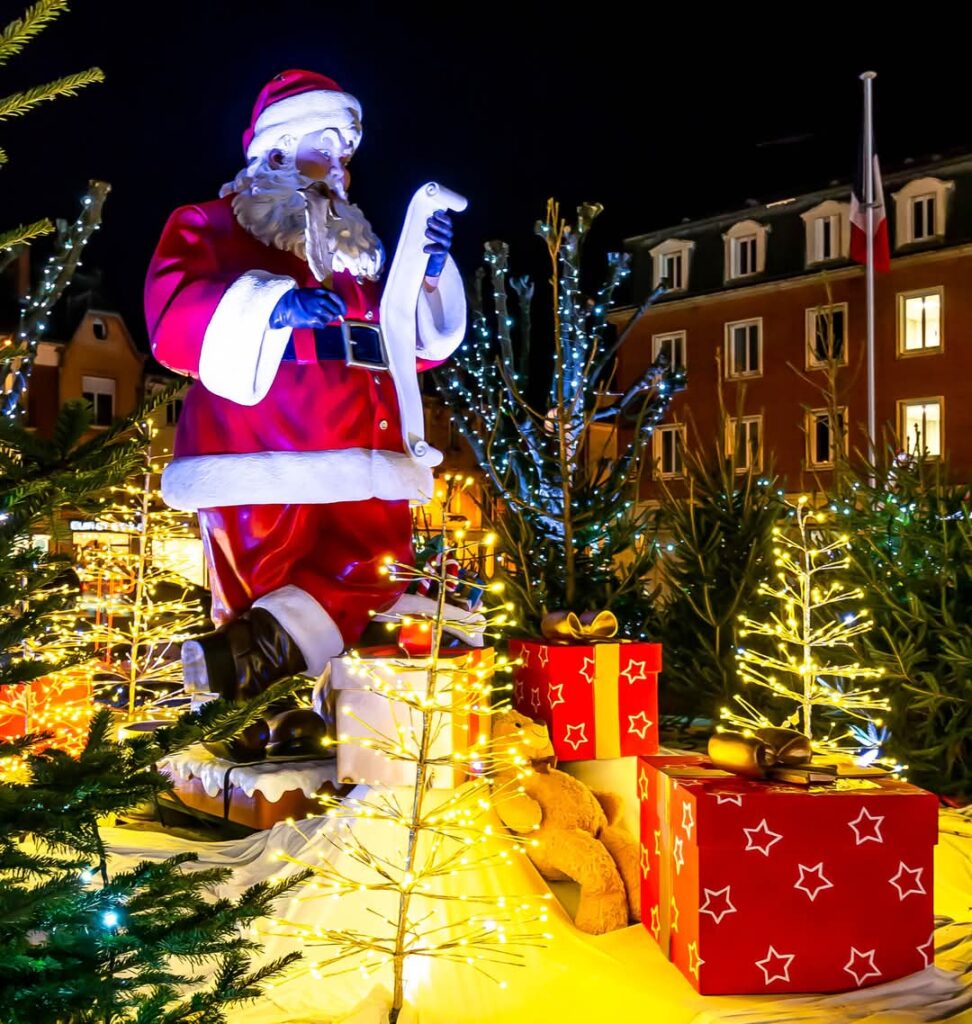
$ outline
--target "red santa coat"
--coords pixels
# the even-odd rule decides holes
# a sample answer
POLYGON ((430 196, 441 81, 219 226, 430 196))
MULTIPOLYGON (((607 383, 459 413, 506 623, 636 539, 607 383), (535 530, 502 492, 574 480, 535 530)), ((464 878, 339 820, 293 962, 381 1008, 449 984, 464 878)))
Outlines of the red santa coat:
MULTIPOLYGON (((345 366, 341 361, 317 361, 312 330, 268 327, 269 315, 282 295, 293 288, 318 286, 306 263, 295 255, 263 244, 238 224, 229 197, 179 209, 170 217, 151 263, 145 288, 145 309, 153 354, 164 365, 197 378, 186 396, 176 435, 175 457, 163 475, 163 495, 171 506, 186 509, 258 504, 329 503, 370 499, 428 501, 432 494, 432 471, 405 453, 394 379, 390 372, 345 366), (297 360, 280 361, 292 334, 297 360)), ((465 299, 459 272, 450 258, 434 292, 423 290, 415 297, 418 370, 443 362, 461 341, 465 330, 465 299)), ((344 272, 334 276, 332 289, 347 302, 347 318, 378 322, 380 287, 344 272)))
MULTIPOLYGON (((407 502, 426 501, 432 496, 431 459, 420 463, 406 453, 393 371, 348 367, 341 361, 317 361, 313 330, 270 329, 269 316, 281 296, 291 288, 318 285, 304 260, 261 243, 238 224, 228 198, 176 210, 166 226, 148 272, 144 299, 152 349, 161 363, 198 379, 188 391, 177 429, 174 458, 163 474, 163 496, 173 507, 198 510, 211 575, 214 620, 218 625, 255 606, 267 608, 297 641, 312 676, 361 633, 372 609, 391 606, 403 588, 381 573, 382 556, 411 560, 411 525, 407 502), (297 359, 280 361, 291 339, 297 359)), ((461 341, 465 330, 465 299, 459 272, 450 258, 434 291, 421 290, 415 299, 417 370, 441 363, 461 341)), ((347 318, 378 322, 380 286, 340 272, 330 286, 347 302, 347 318)))

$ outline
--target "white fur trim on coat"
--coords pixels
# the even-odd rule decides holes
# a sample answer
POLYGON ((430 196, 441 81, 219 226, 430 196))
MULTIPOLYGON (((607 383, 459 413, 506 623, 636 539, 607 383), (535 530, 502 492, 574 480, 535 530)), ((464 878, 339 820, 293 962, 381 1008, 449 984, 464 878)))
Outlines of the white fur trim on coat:
POLYGON ((301 452, 275 451, 242 454, 202 455, 176 458, 165 469, 162 478, 162 497, 171 508, 193 511, 203 508, 267 504, 323 504, 371 499, 400 500, 427 503, 433 494, 433 471, 402 453, 361 448, 301 452))
POLYGON ((340 654, 344 648, 344 642, 339 629, 329 614, 309 593, 294 585, 286 585, 256 600, 252 608, 262 608, 269 612, 294 640, 299 648, 307 665, 304 674, 316 679, 324 670, 330 659, 340 654))
POLYGON ((210 392, 242 405, 251 406, 261 401, 268 393, 291 335, 291 327, 269 328, 269 317, 281 296, 297 286, 291 277, 274 275, 262 270, 244 272, 223 295, 205 332, 199 361, 199 378, 210 392))
POLYGON ((346 133, 353 133, 356 140, 360 141, 362 112, 360 102, 350 94, 329 90, 315 90, 296 94, 271 104, 262 111, 254 125, 254 136, 247 149, 247 159, 264 154, 279 145, 283 136, 288 135, 298 140, 304 135, 315 130, 322 131, 327 128, 337 128, 346 133))
POLYGON ((431 291, 421 287, 417 304, 417 351, 420 356, 436 361, 447 359, 463 340, 466 327, 466 299, 462 279, 456 263, 450 255, 446 261, 436 289, 431 291))

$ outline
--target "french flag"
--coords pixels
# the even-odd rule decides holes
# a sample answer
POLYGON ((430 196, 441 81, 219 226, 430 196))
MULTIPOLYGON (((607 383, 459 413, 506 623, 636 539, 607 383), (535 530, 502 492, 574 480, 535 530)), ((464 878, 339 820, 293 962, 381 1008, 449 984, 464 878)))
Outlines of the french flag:
MULTIPOLYGON (((865 149, 862 145, 850 203, 850 257, 853 261, 866 265, 867 261, 867 215, 865 201, 866 192, 865 181, 865 149)), ((880 272, 888 271, 890 267, 890 253, 887 220, 878 157, 873 155, 873 198, 874 202, 873 225, 874 233, 873 250, 874 270, 880 272)))

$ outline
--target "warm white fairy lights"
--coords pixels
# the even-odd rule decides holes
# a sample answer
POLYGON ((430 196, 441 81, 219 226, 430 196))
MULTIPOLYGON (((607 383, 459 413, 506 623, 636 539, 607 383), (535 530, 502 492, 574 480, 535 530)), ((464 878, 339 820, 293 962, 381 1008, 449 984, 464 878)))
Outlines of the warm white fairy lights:
MULTIPOLYGON (((329 848, 313 863, 280 851, 280 859, 313 870, 313 878, 298 899, 342 899, 353 923, 304 925, 285 917, 272 923, 273 934, 286 934, 302 942, 312 976, 356 970, 369 974, 390 966, 393 978, 391 1021, 395 1021, 403 1004, 406 963, 427 958, 466 964, 507 985, 496 969, 523 964, 525 947, 543 945, 552 937, 546 931, 548 898, 495 895, 486 882, 502 884, 503 870, 524 854, 526 841, 505 831, 493 808, 520 784, 490 786, 489 778, 512 768, 521 776, 531 768, 516 743, 493 744, 488 726, 491 716, 509 707, 508 660, 472 662, 442 648, 448 559, 441 558, 436 573, 387 561, 385 571, 398 581, 428 580, 435 584, 436 612, 430 617, 431 647, 428 657, 374 660, 354 655, 352 669, 361 675, 361 686, 402 711, 395 731, 386 731, 360 716, 358 737, 339 732, 337 742, 362 744, 388 760, 409 765, 415 781, 406 788, 375 787, 362 796, 324 800, 329 848), (458 719, 482 723, 462 745, 439 754, 436 739, 458 719), (452 772, 458 785, 433 790, 433 773, 443 770, 452 772)), ((486 612, 488 633, 509 619, 511 609, 501 604, 486 612)), ((462 553, 442 525, 442 552, 462 553)), ((451 478, 446 487, 461 487, 461 479, 451 478)))
POLYGON ((813 509, 805 495, 795 503, 787 502, 787 522, 773 529, 775 578, 761 584, 759 592, 780 603, 765 622, 740 615, 739 638, 764 637, 772 642, 767 650, 741 645, 736 652, 737 667, 741 683, 765 688, 778 698, 796 705, 780 724, 773 721, 742 696, 735 697, 735 707, 722 709, 722 721, 744 730, 779 724, 801 730, 822 754, 861 754, 861 723, 882 728, 881 714, 890 704, 876 687, 855 687, 856 682, 881 678, 884 669, 867 667, 838 653, 853 649, 853 639, 873 627, 869 611, 852 606, 866 595, 858 588, 847 588, 839 576, 849 567, 849 538, 835 529, 830 511, 813 509))

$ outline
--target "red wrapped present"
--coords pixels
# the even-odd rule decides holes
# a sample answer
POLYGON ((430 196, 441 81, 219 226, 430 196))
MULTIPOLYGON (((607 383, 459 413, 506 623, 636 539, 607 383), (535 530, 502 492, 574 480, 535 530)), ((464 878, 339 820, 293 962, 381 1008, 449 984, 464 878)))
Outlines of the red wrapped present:
POLYGON ((655 643, 615 641, 592 643, 554 643, 543 640, 510 640, 509 648, 510 659, 523 661, 514 670, 513 704, 519 712, 547 723, 557 758, 562 761, 604 759, 655 753, 658 749, 657 684, 662 661, 662 645, 655 643))
POLYGON ((702 994, 740 994, 841 991, 885 982, 926 968, 933 960, 933 857, 937 834, 937 797, 889 776, 859 779, 841 778, 827 786, 804 786, 752 780, 713 768, 701 755, 642 757, 638 762, 638 786, 641 811, 642 912, 644 925, 693 986, 702 994))
POLYGON ((93 713, 91 673, 81 666, 66 669, 24 684, 11 684, 0 686, 0 738, 12 738, 29 733, 49 732, 53 738, 44 745, 72 750, 80 744, 85 736, 93 713))

